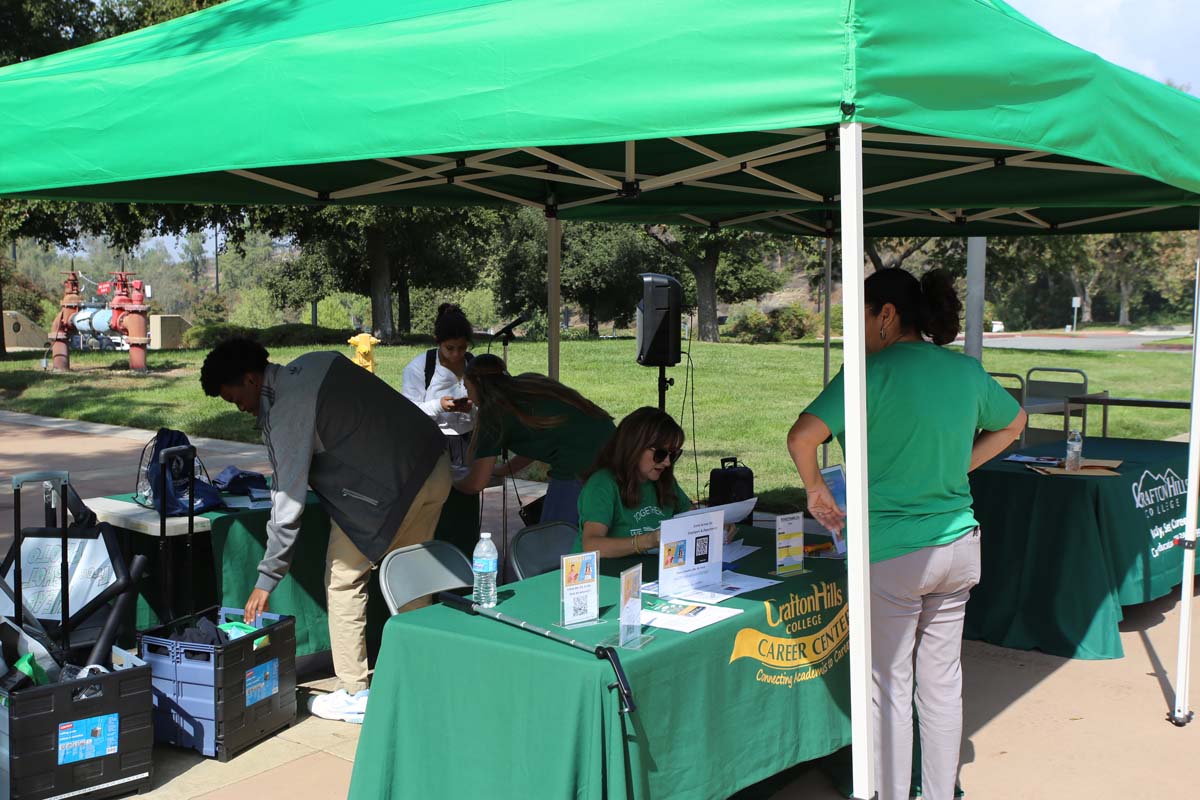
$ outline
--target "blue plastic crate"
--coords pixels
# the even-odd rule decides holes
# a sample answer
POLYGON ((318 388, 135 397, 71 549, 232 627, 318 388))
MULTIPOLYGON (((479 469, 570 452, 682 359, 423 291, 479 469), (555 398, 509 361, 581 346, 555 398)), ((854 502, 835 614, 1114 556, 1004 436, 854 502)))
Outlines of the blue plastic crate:
POLYGON ((156 740, 195 750, 224 761, 294 722, 296 714, 295 679, 295 626, 293 617, 264 613, 255 626, 263 631, 262 635, 246 635, 221 646, 176 641, 169 638, 172 632, 188 627, 204 616, 218 624, 243 617, 242 609, 213 607, 139 635, 139 648, 153 675, 156 740))

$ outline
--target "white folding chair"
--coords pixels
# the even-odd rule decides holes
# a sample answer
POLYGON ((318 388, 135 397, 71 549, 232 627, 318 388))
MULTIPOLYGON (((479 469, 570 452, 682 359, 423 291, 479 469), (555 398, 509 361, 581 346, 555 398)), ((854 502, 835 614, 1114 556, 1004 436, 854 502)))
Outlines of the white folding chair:
POLYGON ((457 548, 446 542, 433 540, 397 549, 388 554, 381 563, 379 575, 381 591, 391 613, 396 614, 400 608, 421 597, 442 591, 472 587, 474 578, 470 562, 457 548))

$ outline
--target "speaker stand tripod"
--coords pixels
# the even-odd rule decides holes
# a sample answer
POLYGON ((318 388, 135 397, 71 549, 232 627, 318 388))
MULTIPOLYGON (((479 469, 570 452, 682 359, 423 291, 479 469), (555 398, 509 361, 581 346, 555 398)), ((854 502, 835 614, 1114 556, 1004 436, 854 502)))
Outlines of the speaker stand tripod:
POLYGON ((674 379, 666 377, 665 366, 659 365, 658 388, 658 407, 660 411, 666 411, 666 395, 668 388, 674 385, 674 379))

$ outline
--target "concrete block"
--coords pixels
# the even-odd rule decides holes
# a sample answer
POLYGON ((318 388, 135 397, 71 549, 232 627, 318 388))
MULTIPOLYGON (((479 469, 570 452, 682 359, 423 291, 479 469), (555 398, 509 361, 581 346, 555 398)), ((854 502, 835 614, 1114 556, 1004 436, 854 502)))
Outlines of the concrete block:
POLYGON ((178 315, 150 315, 150 342, 147 348, 155 350, 179 349, 183 347, 184 332, 192 326, 182 317, 178 315))
POLYGON ((48 341, 47 332, 19 311, 5 310, 3 314, 5 345, 7 349, 24 348, 44 348, 48 341))

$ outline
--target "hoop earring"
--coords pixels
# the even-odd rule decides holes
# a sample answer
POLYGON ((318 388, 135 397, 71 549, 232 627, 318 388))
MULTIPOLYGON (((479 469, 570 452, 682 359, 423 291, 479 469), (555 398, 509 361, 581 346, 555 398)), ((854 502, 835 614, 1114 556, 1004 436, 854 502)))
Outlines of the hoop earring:
POLYGON ((886 341, 886 337, 884 328, 882 326, 880 329, 879 336, 881 341, 886 341))

